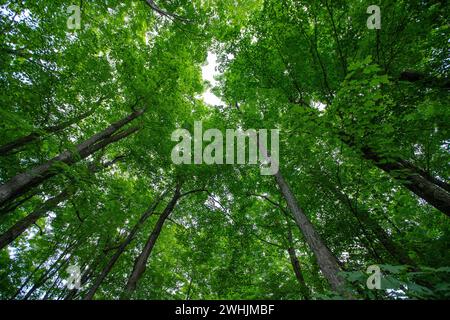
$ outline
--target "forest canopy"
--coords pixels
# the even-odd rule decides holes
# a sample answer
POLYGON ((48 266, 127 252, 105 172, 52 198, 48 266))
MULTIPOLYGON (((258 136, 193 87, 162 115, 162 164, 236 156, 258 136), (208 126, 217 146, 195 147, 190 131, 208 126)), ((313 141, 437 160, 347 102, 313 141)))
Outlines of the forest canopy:
POLYGON ((389 0, 368 1, 294 0, 106 0, 102 1, 0 0, 0 300, 174 299, 179 300, 263 299, 284 300, 339 299, 450 299, 450 108, 449 3, 443 1, 389 0))

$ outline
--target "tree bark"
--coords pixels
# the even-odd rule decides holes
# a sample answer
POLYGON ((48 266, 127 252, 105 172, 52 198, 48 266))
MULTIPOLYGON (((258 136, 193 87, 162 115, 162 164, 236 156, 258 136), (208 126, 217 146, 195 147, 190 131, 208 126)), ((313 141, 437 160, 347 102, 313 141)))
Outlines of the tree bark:
POLYGON ((181 185, 177 184, 175 192, 171 200, 168 204, 159 218, 143 249, 141 253, 135 261, 132 273, 129 277, 122 299, 126 299, 130 298, 132 294, 135 290, 138 282, 145 271, 147 262, 149 257, 158 238, 164 224, 167 219, 174 209, 178 201, 182 196, 180 192, 181 185))
POLYGON ((40 218, 45 216, 49 210, 55 207, 60 203, 68 199, 72 193, 72 192, 67 189, 56 196, 48 200, 31 213, 19 221, 10 228, 4 233, 0 237, 0 251, 12 242, 18 237, 26 230, 39 220, 40 218))
POLYGON ((94 296, 99 287, 104 280, 110 272, 117 261, 121 255, 126 249, 128 245, 132 242, 142 225, 152 216, 156 208, 164 196, 165 192, 163 195, 159 196, 153 204, 147 209, 134 226, 126 238, 121 244, 114 254, 110 259, 100 274, 95 280, 92 286, 84 298, 84 300, 91 300, 94 296))
POLYGON ((69 260, 66 260, 61 263, 59 262, 64 259, 69 252, 71 250, 75 247, 78 241, 76 240, 75 240, 66 247, 62 253, 58 256, 57 260, 53 263, 51 267, 48 268, 34 284, 31 289, 27 292, 23 298, 23 300, 26 300, 41 286, 62 267, 69 260))
MULTIPOLYGON (((12 242, 24 232, 41 218, 45 216, 47 212, 54 208, 60 203, 68 199, 76 192, 76 188, 69 187, 56 196, 47 200, 31 213, 22 219, 17 222, 10 228, 7 231, 0 235, 0 251, 12 242)), ((93 174, 117 162, 122 157, 118 157, 111 161, 100 166, 90 165, 88 170, 93 174)))
POLYGON ((0 156, 5 156, 9 154, 16 149, 24 147, 26 145, 41 139, 44 134, 48 134, 57 133, 88 117, 93 114, 95 109, 93 107, 92 109, 74 118, 54 126, 52 126, 42 129, 42 133, 38 132, 33 132, 25 136, 20 137, 4 145, 0 146, 0 156))
POLYGON ((190 22, 189 21, 189 20, 173 13, 168 12, 164 10, 157 6, 153 0, 146 0, 147 5, 154 11, 160 15, 164 17, 167 17, 173 20, 178 20, 184 23, 190 22))
POLYGON ((13 203, 8 203, 8 206, 6 207, 0 208, 0 216, 14 211, 19 207, 29 200, 41 192, 39 191, 41 190, 37 189, 35 190, 34 190, 28 194, 24 195, 25 196, 21 199, 17 199, 17 201, 13 203))
MULTIPOLYGON (((295 221, 303 235, 308 245, 314 254, 321 271, 331 287, 332 290, 348 298, 352 298, 351 294, 345 289, 345 281, 338 275, 341 270, 337 260, 323 241, 299 205, 289 186, 282 175, 280 169, 274 176, 277 184, 293 216, 295 221)), ((260 140, 258 135, 258 144, 260 151, 260 155, 262 156, 269 162, 275 161, 271 157, 263 143, 260 140)))
POLYGON ((289 246, 287 250, 289 255, 292 266, 297 280, 300 286, 300 290, 303 298, 305 299, 303 300, 310 300, 311 298, 311 293, 307 285, 306 284, 300 264, 299 260, 295 252, 293 239, 292 232, 289 223, 289 221, 286 216, 286 218, 288 235, 288 244, 289 246))
POLYGON ((136 132, 140 128, 134 127, 121 131, 119 131, 122 127, 143 114, 144 110, 134 111, 134 112, 128 116, 113 124, 101 132, 96 134, 89 139, 76 146, 76 152, 66 151, 62 152, 61 154, 45 163, 38 166, 26 172, 17 175, 4 184, 0 186, 0 206, 4 205, 8 202, 22 195, 32 188, 39 185, 48 179, 58 174, 55 167, 56 163, 63 163, 70 165, 75 163, 85 158, 111 143, 116 142, 136 132))
POLYGON ((434 207, 448 216, 450 216, 450 188, 447 183, 431 176, 408 162, 400 159, 394 161, 378 155, 375 151, 367 147, 362 149, 364 158, 371 161, 379 168, 401 183, 402 185, 434 207))
POLYGON ((347 297, 350 297, 348 292, 345 289, 345 281, 337 274, 341 271, 337 260, 322 240, 318 233, 315 230, 313 226, 299 205, 289 186, 284 179, 280 171, 275 176, 276 181, 280 189, 282 194, 286 201, 289 208, 292 213, 297 224, 305 238, 306 241, 310 248, 314 253, 321 271, 333 290, 347 297))

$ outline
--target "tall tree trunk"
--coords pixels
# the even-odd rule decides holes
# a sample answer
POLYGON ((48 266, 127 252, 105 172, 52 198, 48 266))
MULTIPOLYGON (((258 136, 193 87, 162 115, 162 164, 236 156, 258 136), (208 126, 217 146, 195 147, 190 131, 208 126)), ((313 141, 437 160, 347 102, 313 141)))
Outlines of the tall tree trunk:
POLYGON ((42 299, 43 300, 50 300, 53 296, 56 289, 60 284, 63 280, 60 276, 57 276, 53 283, 47 291, 42 299))
MULTIPOLYGON (((56 196, 47 200, 31 213, 22 219, 17 222, 11 227, 7 231, 0 235, 0 251, 12 242, 18 237, 26 230, 34 224, 41 218, 45 216, 50 210, 54 208, 60 203, 68 199, 76 192, 76 188, 73 187, 69 187, 56 196)), ((123 157, 117 157, 117 158, 100 166, 96 166, 92 164, 89 165, 89 170, 91 174, 93 174, 115 163, 123 157)))
POLYGON ((0 236, 0 250, 1 250, 11 243, 18 237, 26 230, 47 214, 48 211, 55 207, 60 203, 68 199, 72 193, 69 189, 67 189, 58 195, 46 201, 31 213, 16 223, 0 236))
MULTIPOLYGON (((386 232, 379 224, 376 220, 372 218, 367 210, 360 208, 357 204, 353 204, 349 197, 341 190, 342 186, 340 178, 338 176, 339 182, 339 187, 331 184, 327 184, 328 188, 335 194, 338 199, 348 207, 358 221, 369 229, 369 230, 383 246, 390 255, 400 263, 412 266, 417 265, 409 257, 403 249, 398 246, 392 241, 390 236, 386 232)), ((323 179, 328 179, 325 175, 323 179)))
POLYGON ((9 204, 5 207, 0 208, 0 216, 5 215, 10 212, 12 212, 14 211, 23 204, 32 198, 40 193, 40 191, 38 188, 28 194, 24 195, 24 197, 12 203, 7 203, 9 204))
POLYGON ((17 175, 4 184, 0 186, 0 206, 4 205, 8 202, 22 195, 32 188, 39 185, 51 177, 58 174, 54 164, 63 163, 70 165, 75 163, 85 158, 112 143, 120 140, 136 132, 140 128, 134 127, 120 131, 119 130, 124 126, 143 114, 144 110, 139 110, 116 122, 101 132, 96 134, 89 139, 76 146, 76 152, 66 151, 62 152, 61 154, 45 163, 38 166, 26 172, 17 175))
POLYGON ((405 160, 398 159, 394 161, 381 156, 371 149, 367 147, 362 149, 363 157, 371 161, 378 167, 400 182, 402 185, 434 207, 448 216, 450 216, 450 187, 447 183, 436 178, 426 173, 421 169, 416 167, 405 160))
POLYGON ((4 145, 0 146, 0 156, 5 156, 9 154, 16 149, 21 148, 28 144, 35 142, 43 137, 44 134, 48 134, 57 133, 88 117, 94 113, 95 109, 94 108, 78 116, 54 126, 52 126, 42 129, 42 133, 38 132, 33 132, 25 136, 20 137, 4 145))
POLYGON ((68 264, 69 260, 65 260, 59 264, 56 268, 56 269, 51 270, 46 276, 41 278, 39 282, 35 283, 33 286, 27 293, 24 297, 23 300, 28 300, 34 292, 38 289, 43 285, 44 285, 46 281, 50 279, 56 274, 64 267, 68 264))
POLYGON ((110 259, 100 274, 95 280, 92 286, 84 298, 84 300, 91 300, 94 296, 100 285, 110 272, 117 261, 121 255, 132 241, 135 237, 141 227, 148 219, 154 212, 156 208, 166 193, 158 197, 154 202, 143 214, 138 221, 134 226, 120 246, 114 254, 110 259))
MULTIPOLYGON (((303 235, 308 245, 314 254, 321 271, 331 287, 334 291, 339 293, 348 298, 352 298, 351 294, 345 289, 345 281, 338 275, 341 270, 336 258, 322 240, 320 236, 299 205, 293 193, 281 173, 281 169, 280 168, 274 176, 277 184, 293 216, 295 221, 303 235)), ((266 147, 258 137, 258 144, 260 151, 260 155, 270 163, 275 160, 271 158, 266 147)), ((278 164, 275 165, 279 168, 278 164)))
POLYGON ((289 218, 293 218, 289 214, 287 210, 285 210, 281 204, 275 201, 271 200, 268 196, 255 194, 249 194, 251 195, 259 197, 267 201, 278 208, 279 208, 284 217, 286 221, 287 235, 287 249, 283 247, 273 243, 260 239, 264 242, 271 244, 283 249, 283 250, 287 250, 293 270, 297 280, 299 282, 301 295, 302 295, 303 299, 308 300, 310 299, 311 295, 310 291, 304 279, 299 260, 295 252, 294 245, 293 237, 289 218))
POLYGON ((61 262, 66 256, 76 245, 78 241, 76 240, 75 240, 66 247, 63 252, 59 255, 57 259, 41 276, 34 284, 31 289, 27 292, 23 298, 23 300, 26 300, 41 286, 50 278, 64 266, 68 261, 69 260, 65 260, 61 262))
POLYGON ((132 273, 131 274, 126 285, 124 293, 122 297, 124 299, 129 298, 135 290, 138 282, 141 277, 145 271, 148 259, 157 240, 164 224, 166 220, 172 212, 181 196, 182 196, 180 192, 181 185, 177 184, 175 192, 171 200, 167 205, 163 212, 160 216, 142 251, 135 261, 132 273))
POLYGON ((306 241, 316 258, 319 266, 324 276, 327 280, 333 290, 342 294, 348 297, 350 297, 346 291, 344 280, 337 274, 341 271, 337 260, 322 240, 305 214, 298 204, 296 199, 289 186, 284 179, 280 171, 274 176, 282 194, 286 201, 289 208, 293 215, 296 222, 305 238, 306 241))
MULTIPOLYGON (((97 267, 106 254, 106 252, 102 252, 91 262, 86 263, 83 267, 83 272, 81 275, 80 282, 80 286, 83 287, 91 277, 92 275, 95 271, 97 267)), ((79 289, 75 288, 72 288, 66 296, 64 300, 73 300, 78 293, 79 293, 79 289)), ((61 294, 57 297, 59 298, 63 292, 61 292, 61 294)), ((67 290, 67 285, 66 288, 67 290)))
POLYGON ((17 290, 14 295, 10 298, 10 300, 14 300, 17 296, 19 296, 23 289, 27 286, 29 282, 33 277, 41 268, 47 260, 48 258, 49 257, 45 257, 41 262, 29 275, 17 290))
POLYGON ((287 227, 288 243, 289 247, 288 247, 287 251, 289 255, 292 266, 297 280, 300 286, 300 290, 302 295, 305 300, 310 300, 311 298, 311 293, 307 285, 306 284, 301 268, 300 263, 295 251, 294 246, 293 238, 291 228, 289 224, 289 219, 288 221, 286 216, 287 227))

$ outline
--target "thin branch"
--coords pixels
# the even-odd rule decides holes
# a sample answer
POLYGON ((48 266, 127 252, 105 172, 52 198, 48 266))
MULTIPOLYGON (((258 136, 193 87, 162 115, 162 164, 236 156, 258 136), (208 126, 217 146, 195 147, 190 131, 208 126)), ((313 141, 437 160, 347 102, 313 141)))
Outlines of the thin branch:
POLYGON ((153 0, 145 0, 147 5, 149 5, 153 11, 157 12, 160 15, 164 17, 166 17, 172 20, 178 20, 184 23, 189 23, 190 21, 189 19, 185 18, 173 13, 168 12, 162 9, 158 6, 157 6, 153 0))
POLYGON ((181 198, 190 194, 200 192, 208 192, 208 190, 204 189, 195 189, 197 190, 192 190, 184 193, 180 195, 180 199, 181 198))

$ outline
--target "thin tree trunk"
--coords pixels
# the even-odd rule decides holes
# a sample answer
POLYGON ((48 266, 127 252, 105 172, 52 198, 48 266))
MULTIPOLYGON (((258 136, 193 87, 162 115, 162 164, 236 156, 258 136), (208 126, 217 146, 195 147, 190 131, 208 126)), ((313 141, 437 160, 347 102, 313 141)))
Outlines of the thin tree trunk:
MULTIPOLYGON (((92 261, 92 263, 91 264, 87 263, 87 264, 83 266, 83 272, 81 275, 80 281, 80 285, 81 287, 85 285, 95 271, 98 265, 99 264, 106 253, 104 252, 100 254, 92 261)), ((73 300, 75 297, 79 292, 80 291, 76 288, 72 288, 67 295, 64 300, 73 300)))
POLYGON ((124 293, 122 297, 124 299, 129 298, 135 290, 138 282, 141 277, 145 271, 148 259, 157 240, 164 224, 166 220, 172 212, 181 196, 182 196, 180 192, 181 185, 177 184, 175 192, 171 200, 168 204, 159 218, 143 249, 141 253, 135 261, 132 273, 131 274, 126 285, 124 293))
POLYGON ((144 213, 137 222, 129 233, 126 239, 122 243, 115 253, 110 259, 100 274, 95 280, 92 286, 84 298, 84 300, 91 300, 94 296, 99 287, 104 280, 110 272, 117 261, 121 255, 132 241, 135 237, 141 227, 148 219, 154 212, 156 208, 166 193, 158 197, 154 202, 144 213))
MULTIPOLYGON (((89 266, 87 266, 85 270, 81 276, 81 280, 80 282, 81 286, 84 286, 90 279, 94 273, 101 260, 101 258, 104 256, 100 255, 99 255, 95 261, 89 266)), ((79 292, 79 290, 75 288, 68 293, 64 300, 72 300, 76 297, 79 292)))
POLYGON ((66 151, 62 152, 61 154, 45 163, 38 166, 26 172, 17 175, 4 184, 0 186, 0 206, 4 205, 8 202, 22 195, 33 187, 37 186, 58 173, 54 164, 63 163, 70 165, 75 163, 85 158, 112 143, 120 140, 136 132, 140 128, 134 127, 122 131, 118 131, 124 126, 143 114, 144 110, 139 110, 116 122, 101 132, 96 134, 89 139, 76 146, 76 152, 66 151))
POLYGON ((48 134, 57 133, 88 117, 94 113, 95 109, 94 108, 74 118, 54 126, 49 127, 42 129, 42 133, 38 132, 33 132, 25 136, 20 137, 4 145, 0 146, 0 156, 5 156, 9 154, 16 149, 21 148, 28 144, 35 142, 43 137, 44 134, 48 134))
POLYGON ((10 300, 14 300, 21 292, 29 282, 32 278, 40 269, 44 264, 47 261, 48 257, 46 257, 31 273, 17 290, 15 294, 10 298, 10 300))
POLYGON ((287 241, 286 248, 277 244, 267 241, 258 237, 258 239, 268 244, 275 246, 284 250, 287 250, 294 273, 298 282, 300 286, 300 291, 303 299, 308 300, 310 299, 310 291, 304 279, 299 260, 295 253, 294 244, 289 218, 291 217, 286 209, 285 210, 281 204, 275 201, 270 199, 268 196, 250 193, 249 195, 256 196, 261 198, 280 209, 280 211, 283 215, 286 221, 287 235, 287 241))
POLYGON ((35 210, 31 213, 19 221, 11 227, 4 233, 0 237, 0 250, 1 250, 11 243, 18 237, 26 230, 47 214, 48 211, 55 207, 60 203, 68 199, 72 193, 69 189, 67 189, 58 195, 48 200, 41 205, 35 210))
MULTIPOLYGON (((337 197, 340 201, 346 204, 355 217, 362 225, 361 227, 367 226, 370 231, 378 240, 392 257, 402 264, 413 266, 417 265, 409 257, 403 249, 398 246, 392 241, 390 237, 385 231, 378 223, 378 222, 371 217, 368 211, 360 208, 356 205, 354 205, 345 193, 340 190, 337 186, 333 185, 327 185, 331 190, 337 197)), ((340 180, 339 181, 339 185, 342 187, 340 180)))
MULTIPOLYGON (((69 187, 56 196, 47 200, 31 213, 22 219, 17 222, 11 227, 7 231, 0 235, 0 251, 12 242, 18 237, 26 230, 34 224, 41 218, 45 216, 51 209, 55 208, 58 204, 67 200, 75 193, 76 189, 69 187)), ((102 169, 106 168, 115 163, 123 157, 118 157, 113 160, 100 166, 90 165, 89 168, 90 173, 94 174, 102 169)))
POLYGON ((23 204, 41 192, 39 191, 41 190, 37 189, 32 192, 26 195, 21 199, 18 199, 16 202, 12 203, 8 203, 8 205, 6 207, 0 208, 0 216, 1 216, 14 211, 23 204))
POLYGON ((57 277, 50 288, 47 291, 42 300, 50 300, 51 296, 52 297, 55 290, 59 285, 62 281, 63 279, 59 276, 57 276, 57 277))
POLYGON ((55 275, 64 267, 68 264, 69 260, 65 260, 50 273, 45 277, 41 279, 41 281, 35 284, 33 287, 27 294, 23 299, 24 300, 28 300, 35 291, 39 288, 45 284, 45 282, 52 278, 55 275))
POLYGON ((311 298, 311 294, 309 289, 305 281, 301 268, 299 260, 295 252, 295 250, 293 246, 293 238, 291 229, 289 223, 289 221, 286 216, 286 218, 288 235, 288 243, 289 247, 288 247, 287 251, 289 255, 292 266, 297 280, 300 286, 300 290, 302 295, 305 300, 310 300, 311 298))
POLYGON ((32 294, 50 278, 57 272, 61 269, 65 262, 69 262, 66 260, 61 263, 59 262, 64 259, 71 249, 74 248, 77 243, 77 240, 75 240, 65 248, 63 252, 61 253, 57 259, 52 265, 52 266, 47 269, 35 283, 32 287, 26 294, 23 298, 23 300, 27 300, 32 294))

